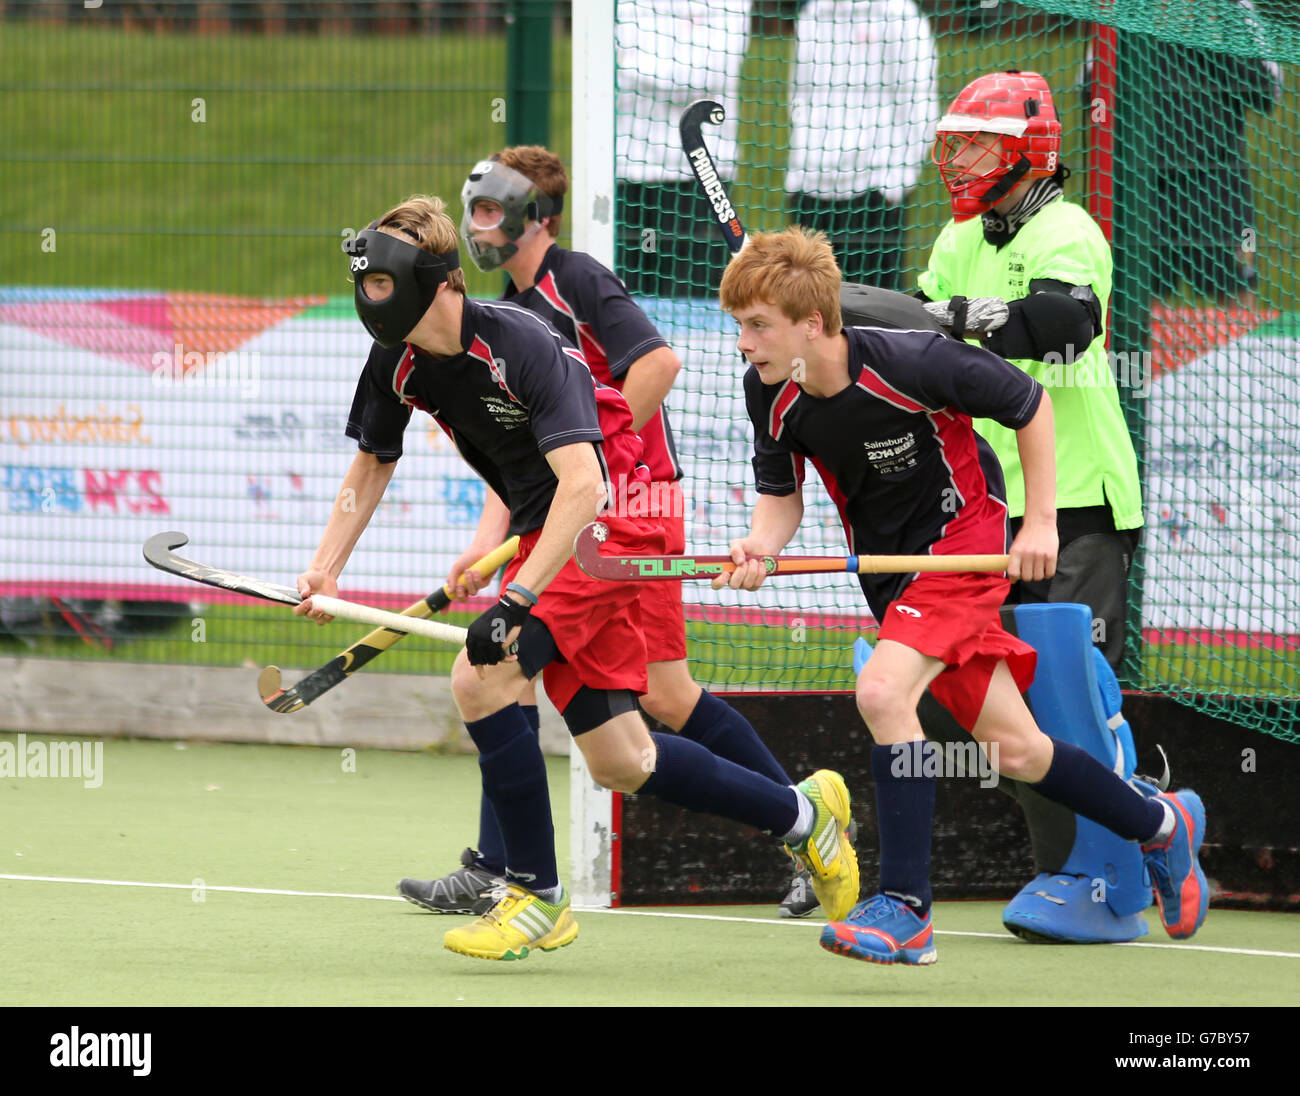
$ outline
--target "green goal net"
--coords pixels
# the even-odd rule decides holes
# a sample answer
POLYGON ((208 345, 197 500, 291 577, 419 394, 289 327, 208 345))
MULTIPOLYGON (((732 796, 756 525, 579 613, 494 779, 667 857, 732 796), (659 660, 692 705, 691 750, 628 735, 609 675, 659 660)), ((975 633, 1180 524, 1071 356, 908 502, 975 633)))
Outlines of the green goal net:
MULTIPOLYGON (((1281 0, 1051 0, 1022 4, 977 0, 494 0, 430 3, 419 0, 161 0, 153 3, 11 0, 0 4, 4 189, 0 201, 0 483, 0 655, 318 666, 356 637, 297 625, 278 609, 166 585, 139 558, 149 534, 180 527, 204 561, 285 583, 309 560, 351 452, 341 428, 368 344, 351 308, 340 240, 414 191, 440 194, 459 218, 458 190, 472 164, 509 143, 548 143, 568 164, 574 181, 561 239, 614 266, 686 363, 667 404, 687 477, 690 549, 711 554, 745 531, 754 497, 733 327, 715 301, 727 252, 689 175, 675 127, 683 106, 704 96, 724 104, 726 121, 703 131, 750 232, 798 221, 826 227, 849 277, 912 292, 951 210, 929 152, 936 118, 968 80, 1006 68, 1043 74, 1063 124, 1066 195, 1102 224, 1115 254, 1107 341, 1140 462, 1146 531, 1132 573, 1124 681, 1295 742, 1300 675, 1300 326, 1296 304, 1300 165, 1300 15, 1281 0)), ((687 589, 690 654, 697 679, 720 689, 825 690, 852 688, 852 644, 874 628, 856 583, 844 576, 770 583, 757 598, 687 589)), ((482 487, 429 420, 416 416, 400 472, 345 578, 346 593, 397 608, 435 588, 472 534, 482 487)), ((838 512, 811 476, 798 552, 842 553, 838 512)), ((423 672, 447 665, 414 645, 385 655, 385 668, 423 672)), ((502 279, 470 270, 471 294, 496 296, 502 279)))
MULTIPOLYGON (((979 3, 900 0, 678 3, 619 1, 616 8, 616 261, 619 274, 644 297, 687 364, 689 375, 669 399, 695 508, 689 536, 699 551, 743 533, 754 497, 733 324, 719 315, 715 291, 728 254, 681 153, 675 122, 688 102, 705 96, 723 104, 728 118, 704 133, 749 232, 799 223, 827 231, 847 279, 913 292, 951 207, 930 155, 936 121, 962 86, 979 75, 1012 68, 1044 75, 1064 129, 1065 199, 1088 208, 1112 244, 1115 265, 1106 344, 1139 460, 1146 527, 1133 569, 1124 676, 1130 686, 1174 695, 1199 708, 1294 741, 1300 737, 1300 517, 1300 319, 1296 309, 1300 21, 1291 5, 1241 2, 979 3)), ((762 603, 689 593, 694 658, 715 683, 753 688, 849 687, 849 641, 871 624, 854 581, 843 578, 781 583, 762 603)), ((843 552, 838 514, 819 484, 808 484, 808 514, 792 551, 843 552)))

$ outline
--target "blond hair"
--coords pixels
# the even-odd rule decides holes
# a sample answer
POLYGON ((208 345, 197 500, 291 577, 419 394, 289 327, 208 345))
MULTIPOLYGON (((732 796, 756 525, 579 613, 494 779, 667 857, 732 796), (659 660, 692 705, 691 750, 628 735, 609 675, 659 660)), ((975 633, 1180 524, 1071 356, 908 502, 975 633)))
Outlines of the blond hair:
MULTIPOLYGON (((525 146, 512 146, 501 151, 495 158, 505 166, 520 173, 531 181, 540 193, 554 199, 563 197, 569 189, 569 181, 563 163, 558 156, 543 146, 529 145, 525 146)), ((555 214, 545 220, 547 231, 553 238, 559 235, 562 214, 555 214)))
MULTIPOLYGON (((434 255, 459 250, 459 236, 456 224, 446 212, 446 204, 440 197, 428 195, 413 195, 383 215, 375 224, 374 229, 415 244, 434 255)), ((448 273, 447 287, 462 294, 466 290, 463 270, 458 268, 448 273)))
POLYGON ((840 302, 841 273, 824 232, 793 226, 779 232, 752 234, 743 250, 732 258, 725 271, 720 286, 720 298, 723 309, 732 313, 760 303, 777 307, 791 321, 798 322, 817 312, 821 314, 824 334, 838 335, 842 326, 840 302))

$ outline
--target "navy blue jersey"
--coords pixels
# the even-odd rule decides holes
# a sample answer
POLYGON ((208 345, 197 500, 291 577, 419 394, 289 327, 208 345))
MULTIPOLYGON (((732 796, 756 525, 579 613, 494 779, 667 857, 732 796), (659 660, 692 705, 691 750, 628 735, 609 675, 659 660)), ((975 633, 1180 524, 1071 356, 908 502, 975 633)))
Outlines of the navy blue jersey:
MULTIPOLYGON (((784 497, 803 483, 805 459, 811 459, 840 513, 852 554, 935 554, 1000 553, 1007 549, 1007 517, 1003 476, 990 447, 972 428, 971 417, 989 417, 1014 430, 1025 426, 1036 412, 1043 393, 1039 383, 991 352, 929 332, 847 327, 849 387, 827 398, 810 397, 794 380, 765 386, 752 366, 744 376, 745 403, 755 430, 754 467, 758 492, 784 497)), ((860 575, 872 611, 879 618, 911 576, 860 575)))
POLYGON ((640 459, 641 441, 631 429, 631 413, 621 395, 595 380, 579 352, 537 314, 509 304, 465 300, 461 334, 462 354, 438 359, 408 345, 389 350, 374 344, 356 390, 346 433, 385 464, 401 457, 403 434, 414 407, 433 415, 466 460, 510 508, 512 533, 524 533, 543 525, 558 483, 544 454, 565 445, 589 441, 596 447, 610 499, 616 498, 614 484, 650 479, 640 459))
MULTIPOLYGON (((629 367, 648 352, 668 345, 640 307, 631 298, 620 279, 592 257, 553 245, 546 253, 529 289, 517 292, 511 282, 502 298, 541 314, 581 351, 599 381, 621 390, 629 367)), ((639 429, 645 446, 644 458, 654 480, 675 481, 683 476, 665 410, 661 409, 639 429)))

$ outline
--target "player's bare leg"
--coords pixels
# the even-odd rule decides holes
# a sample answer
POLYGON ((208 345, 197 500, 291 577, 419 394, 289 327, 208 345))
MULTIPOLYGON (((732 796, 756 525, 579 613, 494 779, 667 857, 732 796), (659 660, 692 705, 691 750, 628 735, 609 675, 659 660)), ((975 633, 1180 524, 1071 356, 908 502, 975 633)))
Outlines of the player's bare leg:
POLYGON ((479 720, 517 702, 526 689, 530 689, 531 685, 516 661, 505 661, 489 666, 471 666, 463 650, 458 655, 452 667, 451 684, 453 695, 462 718, 467 722, 479 720))
POLYGON ((1006 663, 1000 662, 993 673, 984 705, 970 734, 984 747, 991 764, 1000 775, 1032 784, 1039 783, 1047 773, 1053 757, 1052 741, 1038 726, 1028 708, 1006 663))
POLYGON ((640 699, 641 706, 649 716, 678 732, 685 726, 698 704, 704 691, 694 680, 687 661, 683 660, 652 662, 647 664, 647 691, 640 699))
POLYGON ((921 695, 929 684, 945 668, 942 662, 895 641, 879 640, 875 647, 871 658, 859 674, 855 694, 858 709, 878 745, 921 740, 924 736, 916 711, 921 695))
POLYGON ((656 750, 650 731, 639 714, 633 711, 623 713, 575 738, 593 780, 604 788, 629 794, 635 793, 644 783, 654 768, 656 750))

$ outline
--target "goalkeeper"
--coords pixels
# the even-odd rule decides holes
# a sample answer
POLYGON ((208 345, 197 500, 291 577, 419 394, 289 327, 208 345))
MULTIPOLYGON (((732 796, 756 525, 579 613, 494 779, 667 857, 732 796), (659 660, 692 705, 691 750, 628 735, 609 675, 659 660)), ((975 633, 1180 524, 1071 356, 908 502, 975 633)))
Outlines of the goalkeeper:
MULTIPOLYGON (((926 310, 955 336, 978 342, 1024 370, 1048 391, 1056 416, 1058 565, 1053 578, 1013 585, 1011 602, 1081 602, 1093 610, 1093 638, 1113 669, 1119 667, 1124 652, 1128 574, 1143 521, 1136 461, 1105 347, 1112 264, 1108 243, 1085 210, 1062 197, 1069 171, 1060 160, 1061 128, 1046 81, 1034 72, 1006 72, 982 76, 963 89, 939 123, 933 157, 951 197, 953 217, 939 235, 919 284, 926 310)), ((1025 810, 1039 874, 1006 908, 1003 921, 1012 932, 1064 942, 1124 941, 1146 933, 1137 910, 1092 901, 1092 883, 1113 861, 1141 875, 1136 850, 1117 841, 1115 850, 1077 847, 1075 815, 1018 784, 1004 783, 1025 810)), ((1004 470, 1012 535, 1019 532, 1025 512, 1024 479, 1014 431, 989 420, 977 420, 976 429, 989 442, 1004 470)), ((927 728, 946 738, 960 732, 927 702, 927 728)))

